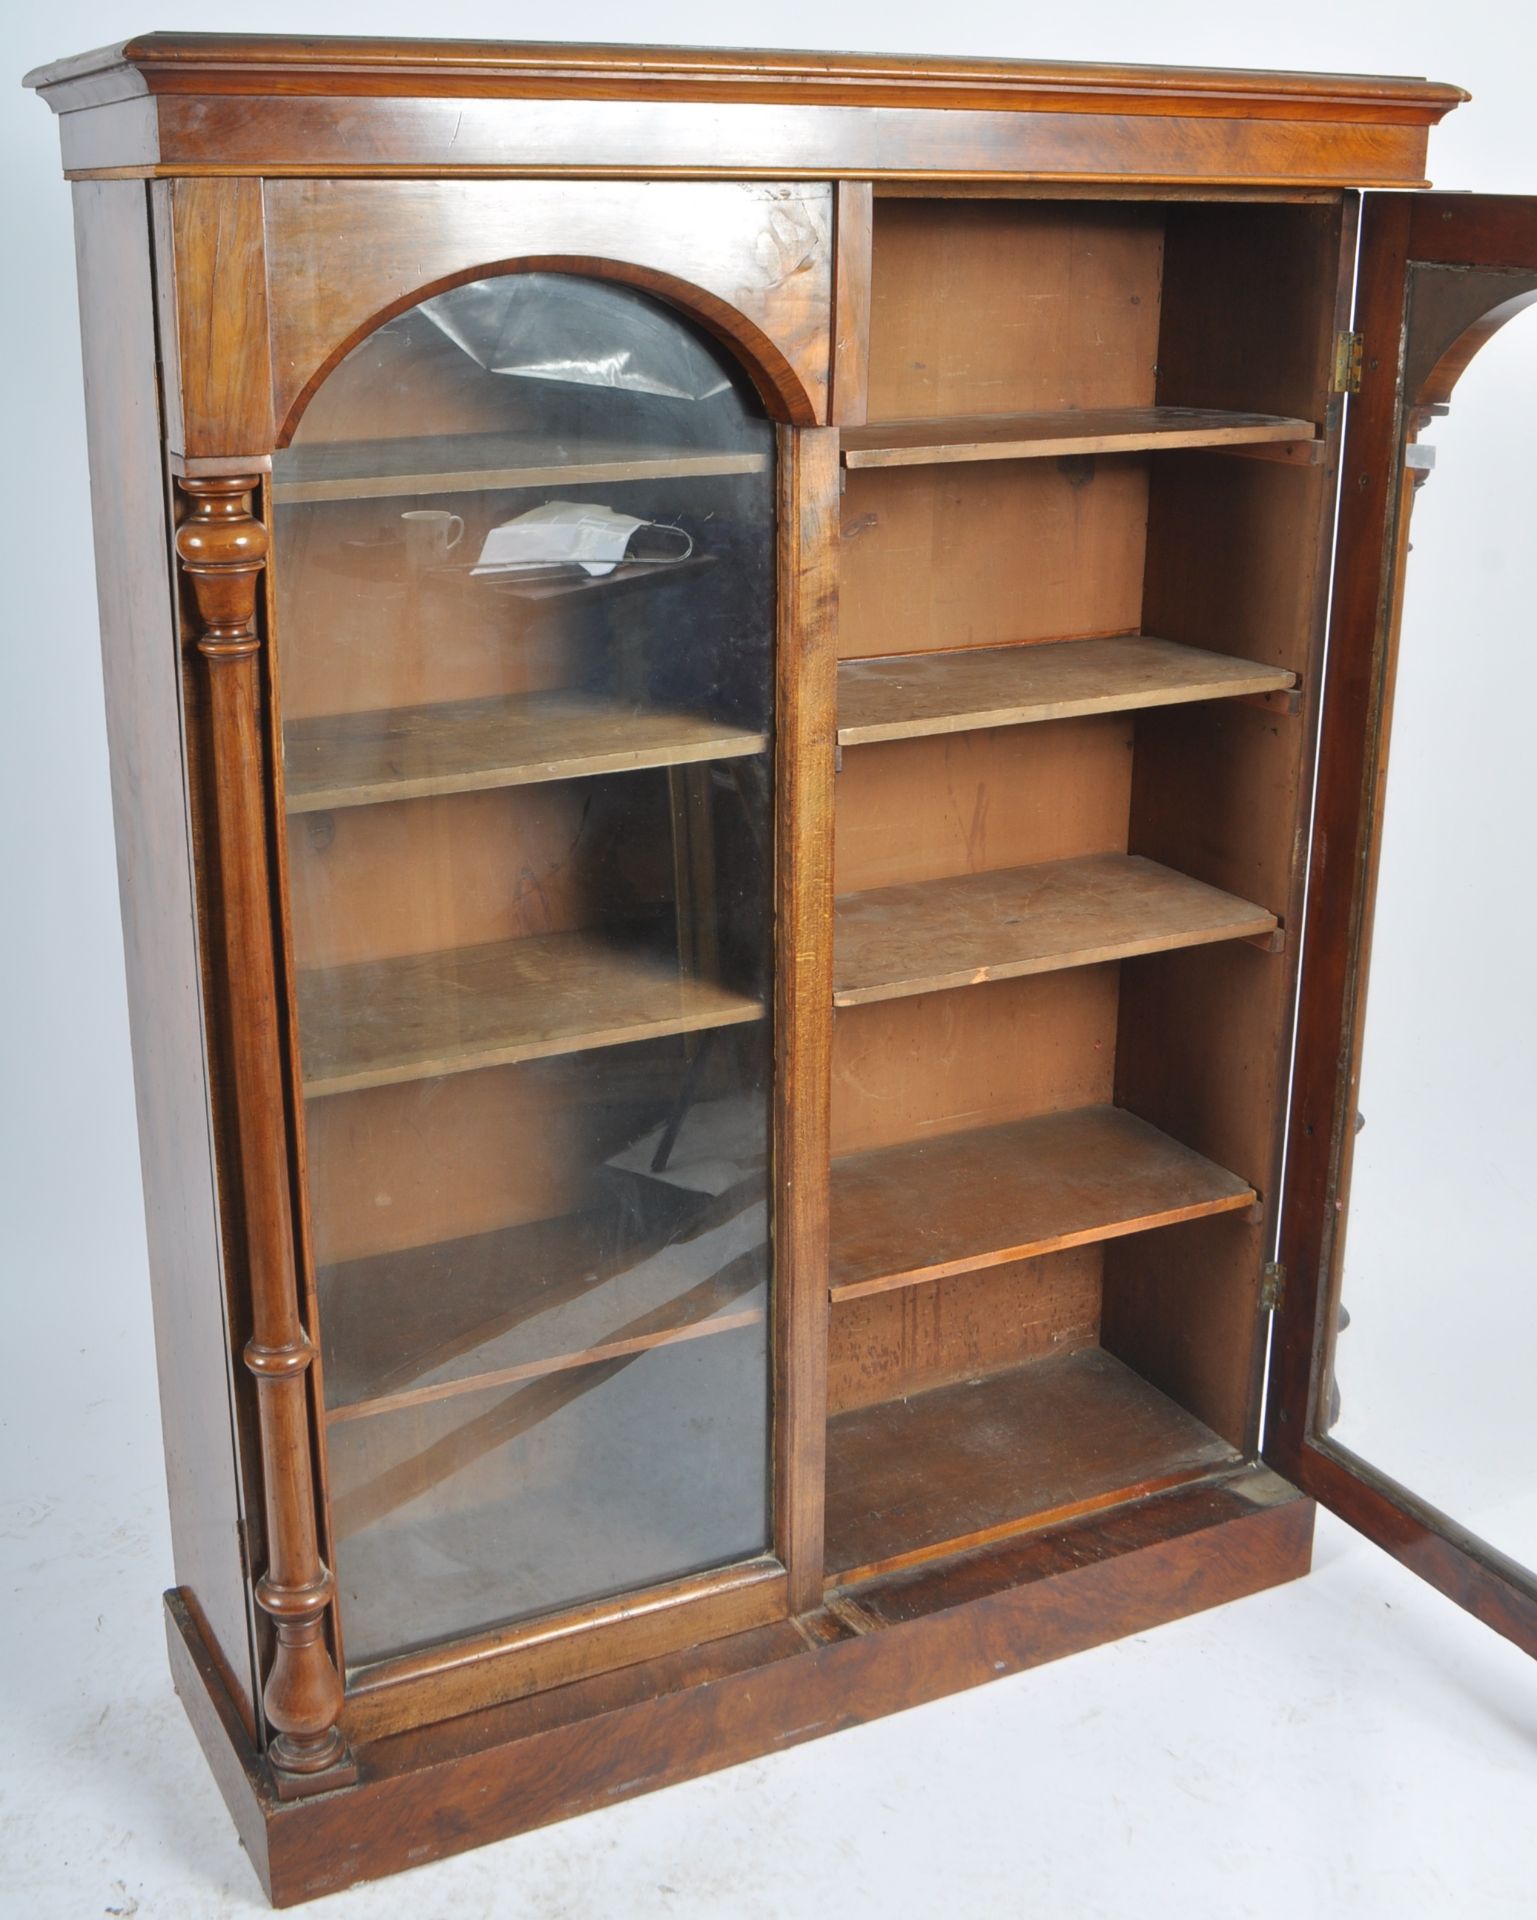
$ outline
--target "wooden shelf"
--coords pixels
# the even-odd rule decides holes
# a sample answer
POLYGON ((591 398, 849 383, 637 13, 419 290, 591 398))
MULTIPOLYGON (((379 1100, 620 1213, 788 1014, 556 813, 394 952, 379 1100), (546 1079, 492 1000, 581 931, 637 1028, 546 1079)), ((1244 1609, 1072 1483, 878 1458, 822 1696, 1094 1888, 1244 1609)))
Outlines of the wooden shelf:
POLYGON ((1138 633, 1111 638, 1075 640, 846 661, 838 669, 838 741, 845 746, 1288 690, 1296 683, 1293 673, 1138 633))
POLYGON ((830 1583, 844 1584, 1056 1524, 1241 1466, 1240 1453, 1107 1353, 1093 1347, 1040 1360, 1020 1368, 839 1415, 829 1423, 825 1563, 830 1583))
POLYGON ((844 466, 855 469, 1115 453, 1157 449, 1212 448, 1315 441, 1318 429, 1312 421, 1264 414, 1175 407, 1143 407, 1116 409, 1082 409, 897 421, 842 428, 840 442, 844 466))
POLYGON ((1257 1197, 1248 1184, 1130 1113, 1098 1105, 844 1157, 832 1164, 831 1299, 847 1299, 1250 1206, 1257 1197))
POLYGON ((564 690, 514 698, 487 698, 302 720, 285 730, 285 775, 288 812, 298 813, 747 756, 766 749, 767 736, 694 714, 645 708, 607 696, 564 690))
POLYGON ((564 933, 300 973, 298 982, 304 1094, 314 1097, 748 1022, 763 1016, 760 1002, 713 982, 680 974, 677 962, 614 946, 589 933, 564 933))
POLYGON ((834 1004, 843 1007, 1213 942, 1263 936, 1276 930, 1275 914, 1139 856, 1105 854, 842 895, 835 906, 834 1004))
POLYGON ((381 498, 757 473, 766 470, 767 455, 748 451, 646 448, 591 440, 525 440, 502 434, 306 445, 291 448, 276 458, 272 492, 275 503, 288 504, 381 498))
POLYGON ((325 1352, 327 1421, 338 1424, 610 1362, 622 1362, 660 1346, 761 1323, 767 1274, 762 1174, 717 1197, 688 1191, 664 1181, 606 1169, 595 1182, 591 1204, 574 1215, 325 1268, 317 1275, 325 1352))

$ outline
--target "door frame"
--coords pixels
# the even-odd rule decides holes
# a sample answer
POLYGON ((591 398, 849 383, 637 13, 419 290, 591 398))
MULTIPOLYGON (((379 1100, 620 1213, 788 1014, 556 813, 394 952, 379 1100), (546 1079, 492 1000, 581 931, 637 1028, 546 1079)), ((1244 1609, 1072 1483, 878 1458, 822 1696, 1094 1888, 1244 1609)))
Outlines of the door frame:
POLYGON ((1496 1631, 1537 1656, 1537 1577, 1327 1434, 1346 1222, 1410 520, 1415 492, 1426 473, 1405 457, 1427 421, 1446 411, 1457 380, 1492 333, 1537 298, 1537 200, 1472 195, 1371 193, 1364 197, 1355 324, 1361 345, 1361 386, 1348 403, 1290 1122, 1279 1248, 1287 1284, 1274 1326, 1265 1458, 1275 1468, 1496 1631))

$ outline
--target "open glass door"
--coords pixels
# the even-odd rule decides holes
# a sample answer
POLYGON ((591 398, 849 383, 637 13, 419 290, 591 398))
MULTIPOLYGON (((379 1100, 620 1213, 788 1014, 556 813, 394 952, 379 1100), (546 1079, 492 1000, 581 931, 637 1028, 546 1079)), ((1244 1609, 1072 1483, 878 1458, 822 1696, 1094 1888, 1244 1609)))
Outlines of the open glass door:
MULTIPOLYGON (((1524 1194, 1535 1144, 1518 1064, 1532 1033, 1528 970, 1534 914, 1519 824, 1498 810, 1495 770, 1518 756, 1529 704, 1503 677, 1480 673, 1493 648, 1490 627, 1525 626, 1537 584, 1529 447, 1516 446, 1537 408, 1537 201, 1441 194, 1367 196, 1356 321, 1362 365, 1346 441, 1280 1259, 1287 1278, 1276 1324, 1266 1457, 1303 1487, 1488 1624, 1537 1655, 1537 1441, 1528 1415, 1537 1298, 1524 1271, 1524 1194), (1456 463, 1415 505, 1435 457, 1424 436, 1479 352, 1505 326, 1491 407, 1510 458, 1456 463), (1417 572, 1454 557, 1469 590, 1430 606, 1417 572), (1387 749, 1395 698, 1402 721, 1391 779, 1387 749), (1520 715, 1499 746, 1502 713, 1520 715)), ((1458 448, 1456 415, 1438 436, 1449 456, 1458 448)))

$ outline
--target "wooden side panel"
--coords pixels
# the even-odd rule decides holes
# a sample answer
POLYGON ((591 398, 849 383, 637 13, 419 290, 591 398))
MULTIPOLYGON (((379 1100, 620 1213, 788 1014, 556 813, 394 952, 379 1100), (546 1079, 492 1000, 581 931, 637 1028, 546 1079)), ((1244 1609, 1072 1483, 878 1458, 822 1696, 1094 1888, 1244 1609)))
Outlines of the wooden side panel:
POLYGON ((832 293, 832 199, 830 186, 636 181, 538 182, 309 179, 265 182, 264 200, 273 325, 273 397, 280 441, 286 443, 304 402, 335 361, 369 328, 434 289, 516 264, 615 277, 678 302, 743 358, 775 416, 805 426, 826 420, 830 359, 829 321, 832 293))
POLYGON ((192 883, 193 846, 182 746, 179 649, 169 570, 169 530, 159 424, 147 192, 140 182, 99 182, 75 187, 75 210, 96 561, 124 942, 175 1569, 248 1730, 255 1728, 252 1635, 239 1543, 244 1497, 232 1411, 232 1375, 201 983, 199 930, 192 883))

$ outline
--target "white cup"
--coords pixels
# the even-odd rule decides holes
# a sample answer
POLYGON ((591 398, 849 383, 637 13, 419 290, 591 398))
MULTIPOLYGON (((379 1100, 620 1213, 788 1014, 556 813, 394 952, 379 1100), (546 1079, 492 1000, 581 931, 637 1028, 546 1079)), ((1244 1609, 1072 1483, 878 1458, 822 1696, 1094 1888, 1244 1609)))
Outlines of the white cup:
POLYGON ((444 564, 464 535, 464 523, 461 517, 445 510, 426 509, 406 511, 400 516, 405 526, 407 561, 414 568, 427 568, 444 564))

